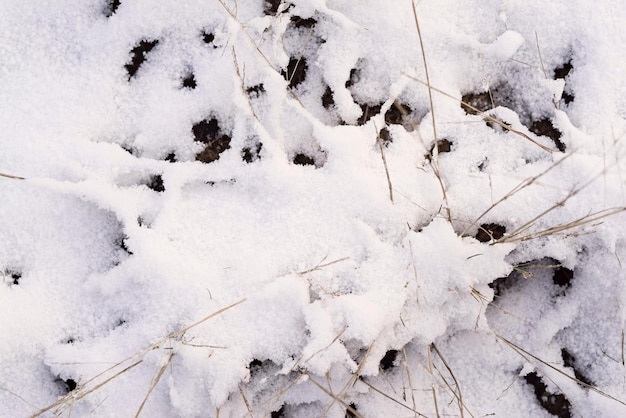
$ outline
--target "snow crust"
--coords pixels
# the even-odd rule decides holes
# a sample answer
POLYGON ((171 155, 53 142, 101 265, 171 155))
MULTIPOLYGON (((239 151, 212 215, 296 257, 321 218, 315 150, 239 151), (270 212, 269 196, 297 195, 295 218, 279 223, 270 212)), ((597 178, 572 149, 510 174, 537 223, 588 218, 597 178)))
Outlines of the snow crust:
POLYGON ((448 1, 200 1, 103 0, 36 2, 10 0, 0 3, 0 311, 0 417, 57 416, 243 417, 552 416, 542 397, 573 416, 621 417, 626 415, 624 351, 626 233, 623 142, 626 129, 626 11, 620 2, 448 1), (488 107, 478 114, 463 103, 481 94, 488 107), (220 130, 200 139, 198 132, 215 122, 220 130), (225 135, 229 142, 225 150, 212 149, 225 135), (142 42, 155 44, 145 53, 136 49, 142 42), (132 73, 133 56, 146 58, 132 73), (544 387, 530 383, 535 373, 544 387))

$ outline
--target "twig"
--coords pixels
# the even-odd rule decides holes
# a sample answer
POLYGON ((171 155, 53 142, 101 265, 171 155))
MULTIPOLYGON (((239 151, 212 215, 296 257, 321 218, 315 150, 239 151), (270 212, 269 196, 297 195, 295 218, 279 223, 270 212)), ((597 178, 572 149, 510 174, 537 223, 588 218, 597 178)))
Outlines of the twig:
POLYGON ((434 104, 432 94, 433 89, 430 81, 425 51, 417 14, 415 0, 412 0, 412 8, 415 24, 418 34, 422 56, 426 79, 426 85, 428 89, 429 99, 433 129, 434 141, 434 145, 432 157, 430 160, 432 166, 435 174, 438 179, 446 206, 447 218, 451 223, 452 217, 450 207, 448 202, 446 190, 440 172, 438 162, 438 150, 439 144, 436 126, 436 122, 434 104))
POLYGON ((26 178, 18 176, 2 173, 0 173, 0 177, 3 177, 11 179, 22 180, 26 180, 26 178))
POLYGON ((163 374, 167 368, 171 363, 172 359, 175 354, 176 353, 172 350, 170 353, 166 362, 161 368, 153 380, 149 389, 146 395, 138 409, 135 415, 135 418, 138 418, 147 401, 153 390, 156 386, 160 380, 163 374))
POLYGON ((626 406, 626 402, 618 399, 598 389, 594 386, 589 384, 569 375, 563 371, 525 350, 504 337, 496 333, 495 336, 507 344, 511 348, 523 357, 525 358, 527 356, 543 364, 551 369, 573 381, 582 386, 600 395, 626 406))
POLYGON ((377 136, 377 143, 378 143, 385 171, 388 185, 390 202, 391 200, 392 204, 394 202, 393 195, 393 189, 391 181, 387 163, 385 155, 384 148, 380 134, 378 131, 377 136))

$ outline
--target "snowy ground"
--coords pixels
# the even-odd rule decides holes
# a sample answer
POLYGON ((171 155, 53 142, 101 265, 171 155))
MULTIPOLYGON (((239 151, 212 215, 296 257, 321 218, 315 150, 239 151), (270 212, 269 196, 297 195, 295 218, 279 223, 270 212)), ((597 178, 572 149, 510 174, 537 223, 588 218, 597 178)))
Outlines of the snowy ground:
POLYGON ((624 361, 626 230, 625 216, 626 54, 626 10, 621 1, 421 0, 331 0, 47 1, 0 1, 0 354, 0 416, 127 417, 444 417, 626 417, 626 369, 624 361))

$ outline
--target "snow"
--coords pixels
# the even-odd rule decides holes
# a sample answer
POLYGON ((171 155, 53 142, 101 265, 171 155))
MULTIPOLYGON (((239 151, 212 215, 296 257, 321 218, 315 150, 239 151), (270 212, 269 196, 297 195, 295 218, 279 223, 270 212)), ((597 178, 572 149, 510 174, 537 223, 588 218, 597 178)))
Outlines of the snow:
POLYGON ((624 352, 626 234, 624 180, 626 14, 620 3, 512 1, 289 1, 147 1, 56 1, 0 3, 0 336, 0 417, 57 416, 243 417, 450 416, 587 416, 620 417, 626 415, 624 352), (156 41, 148 52, 138 49, 143 43, 156 41), (142 64, 131 73, 132 56, 142 64))

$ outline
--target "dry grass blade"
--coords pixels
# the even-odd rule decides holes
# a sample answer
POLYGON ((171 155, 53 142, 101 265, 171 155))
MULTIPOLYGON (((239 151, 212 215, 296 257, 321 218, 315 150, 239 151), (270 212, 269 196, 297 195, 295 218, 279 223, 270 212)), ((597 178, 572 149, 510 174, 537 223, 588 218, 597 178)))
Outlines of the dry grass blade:
POLYGON ((331 392, 318 382, 312 377, 307 373, 308 379, 310 381, 319 388, 325 393, 333 399, 333 403, 329 406, 324 414, 325 416, 328 412, 328 411, 332 406, 336 402, 340 404, 345 407, 347 411, 348 411, 358 418, 364 418, 361 414, 349 405, 345 403, 342 399, 338 397, 342 395, 336 395, 331 392))
POLYGON ((626 402, 623 401, 605 392, 600 390, 594 386, 584 382, 568 374, 547 362, 534 355, 520 347, 504 337, 496 333, 494 334, 497 338, 501 340, 525 359, 531 358, 541 363, 560 374, 575 382, 581 386, 586 388, 602 396, 612 400, 626 406, 626 402))
POLYGON ((322 418, 326 416, 332 407, 339 398, 346 392, 349 387, 354 385, 359 377, 360 373, 366 362, 371 352, 373 344, 368 347, 368 349, 360 363, 357 369, 339 393, 335 396, 333 396, 333 400, 324 412, 321 417, 322 418))
POLYGON ((322 263, 326 260, 327 256, 325 256, 317 265, 310 269, 300 272, 296 274, 303 275, 316 271, 321 270, 321 269, 340 262, 345 261, 351 259, 348 257, 341 258, 324 264, 322 263))
POLYGON ((397 400, 380 390, 369 383, 364 379, 361 379, 360 381, 374 391, 379 394, 393 402, 417 415, 419 417, 429 418, 427 416, 427 415, 420 413, 420 412, 397 400))
POLYGON ((526 134, 515 129, 496 118, 488 114, 452 95, 415 77, 405 73, 405 76, 423 85, 428 86, 430 90, 434 91, 456 101, 470 109, 477 114, 480 115, 487 120, 500 126, 504 129, 521 137, 531 142, 546 151, 552 153, 557 152, 557 151, 538 142, 526 134))
MULTIPOLYGON (((409 362, 405 347, 404 346, 402 350, 405 360, 405 366, 411 394, 412 405, 414 410, 416 409, 416 403, 414 393, 415 390, 412 383, 411 371, 409 362)), ((417 413, 414 413, 416 417, 417 417, 417 413)))
POLYGON ((77 393, 71 393, 64 397, 60 399, 56 402, 42 409, 36 413, 30 416, 30 418, 38 417, 50 410, 57 407, 67 403, 73 404, 74 402, 83 398, 89 394, 95 391, 119 376, 127 372, 138 365, 143 362, 143 360, 139 360, 110 377, 89 390, 81 390, 77 393))
POLYGON ((245 298, 228 306, 218 310, 196 322, 161 339, 147 348, 140 350, 115 364, 94 376, 85 382, 80 390, 73 392, 65 397, 39 411, 30 417, 33 418, 39 416, 53 408, 60 406, 66 403, 72 403, 83 398, 90 393, 100 388, 115 378, 135 367, 143 361, 142 359, 125 368, 121 371, 116 373, 112 376, 97 384, 92 388, 87 388, 88 385, 104 375, 112 371, 135 358, 141 356, 147 352, 156 348, 170 339, 183 334, 190 329, 199 325, 208 320, 225 312, 246 301, 245 298))
POLYGON ((610 208, 593 213, 567 223, 555 226, 517 238, 509 237, 500 242, 516 242, 523 241, 556 234, 576 228, 580 227, 587 224, 593 223, 607 217, 626 211, 626 207, 620 207, 616 208, 610 208))
MULTIPOLYGON (((604 169, 602 172, 594 176, 577 188, 571 191, 562 199, 557 202, 547 209, 543 211, 524 224, 513 231, 494 242, 496 243, 509 242, 520 239, 516 238, 534 225, 536 221, 556 209, 563 206, 568 201, 597 180, 601 176, 606 173, 604 169)), ((570 229, 576 226, 576 223, 581 224, 589 223, 607 216, 621 212, 625 208, 613 208, 597 212, 594 214, 588 215, 576 221, 574 221, 556 228, 560 228, 560 230, 570 229), (572 225, 566 228, 565 225, 572 225), (598 216, 604 212, 607 212, 600 216, 598 216)), ((527 237, 534 235, 528 233, 527 237)), ((542 237, 546 235, 544 230, 542 237)))
POLYGON ((249 415, 253 418, 253 413, 249 402, 241 386, 242 385, 238 385, 239 391, 242 397, 247 410, 249 415))
POLYGON ((432 94, 433 89, 430 80, 426 56, 416 8, 415 0, 412 0, 412 9, 416 28, 418 35, 425 73, 426 79, 426 85, 428 89, 429 98, 429 102, 431 110, 431 116, 432 120, 434 145, 432 155, 430 161, 441 188, 444 200, 446 204, 446 212, 448 221, 452 221, 452 216, 444 183, 439 169, 438 156, 439 142, 436 127, 436 121, 434 105, 432 94))
POLYGON ((470 229, 479 222, 479 221, 496 207, 502 203, 510 198, 517 193, 535 183, 541 178, 562 163, 572 156, 574 154, 569 154, 564 157, 560 159, 553 164, 545 170, 538 174, 532 177, 525 179, 488 208, 482 213, 468 226, 465 229, 461 234, 461 236, 465 236, 470 229))
POLYGON ((385 171, 388 185, 389 195, 390 200, 393 204, 394 201, 393 196, 393 189, 388 168, 387 161, 385 155, 384 148, 380 134, 379 132, 377 135, 377 143, 378 143, 385 171))
POLYGON ((438 356, 448 371, 454 382, 456 387, 456 392, 447 382, 447 381, 439 371, 440 375, 446 384, 450 389, 455 397, 457 399, 461 418, 464 418, 463 410, 465 409, 473 418, 474 416, 464 403, 462 398, 462 394, 461 389, 459 383, 454 374, 451 368, 437 347, 433 342, 431 347, 435 352, 438 356))
POLYGON ((2 173, 0 173, 0 177, 3 177, 11 179, 20 180, 27 180, 23 177, 18 176, 2 173))
POLYGON ((171 351, 165 364, 161 367, 159 371, 153 380, 149 389, 146 395, 136 413, 134 418, 138 418, 152 392, 160 380, 163 374, 167 368, 171 363, 172 359, 176 352, 171 351))

